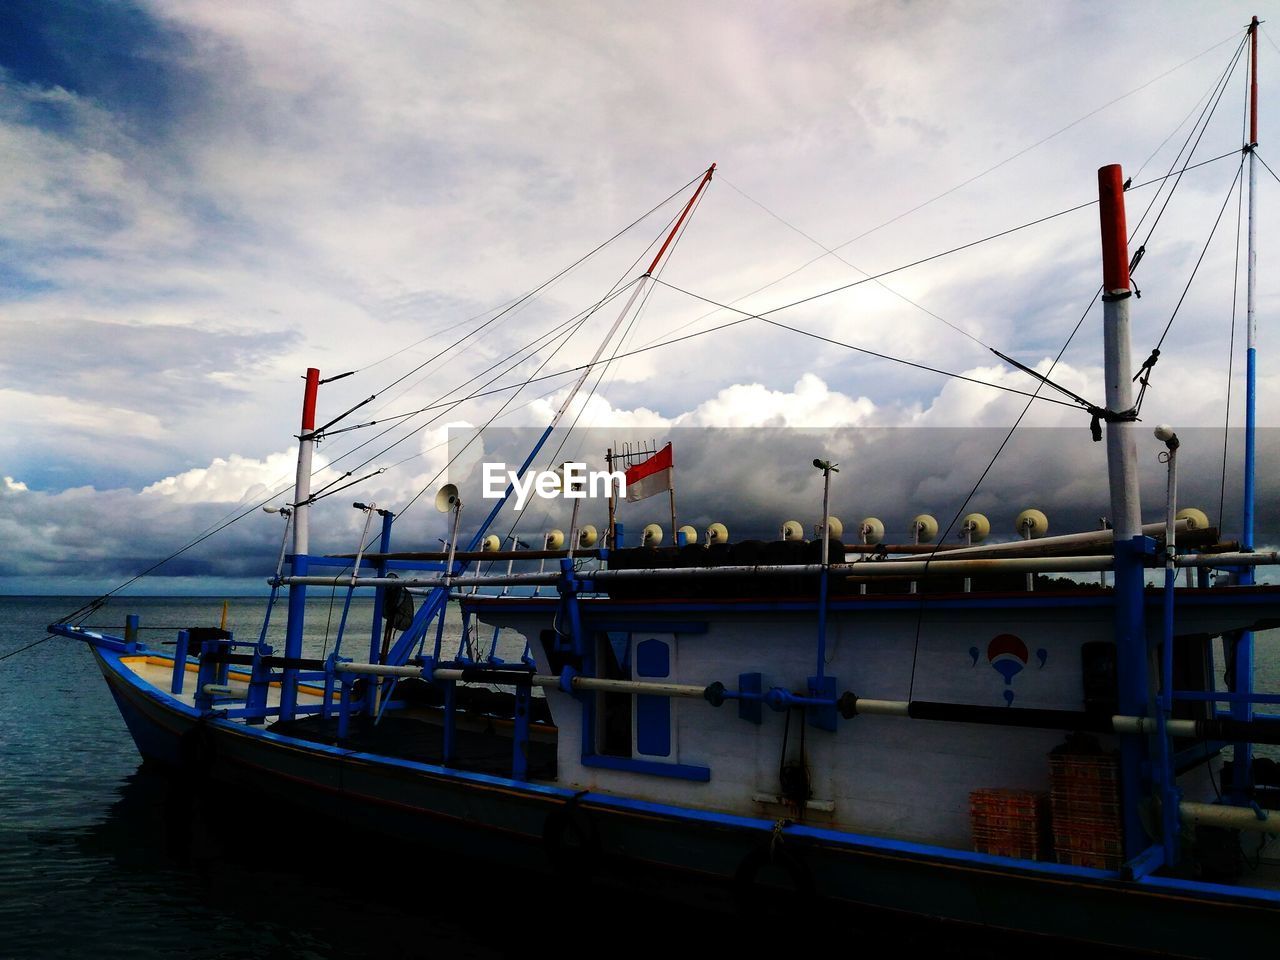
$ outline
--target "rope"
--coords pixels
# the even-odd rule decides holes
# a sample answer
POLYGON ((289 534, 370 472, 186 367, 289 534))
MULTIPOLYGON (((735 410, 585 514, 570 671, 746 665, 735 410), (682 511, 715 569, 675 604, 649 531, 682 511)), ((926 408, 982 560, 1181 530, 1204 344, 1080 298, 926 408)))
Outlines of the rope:
POLYGON ((1259 160, 1270 175, 1280 183, 1280 177, 1274 172, 1254 147, 1252 153, 1259 160))
POLYGON ((1247 41, 1247 33, 1241 40, 1226 68, 1215 85, 1216 97, 1211 96, 1211 104, 1207 103, 1174 160, 1170 172, 1176 165, 1198 127, 1200 131, 1187 154, 1187 163, 1181 168, 1169 189, 1167 196, 1149 230, 1146 238, 1139 246, 1140 253, 1144 251, 1165 212, 1183 176, 1188 169, 1193 169, 1189 165, 1227 88, 1230 77, 1238 64, 1247 41))
POLYGON ((0 663, 18 654, 31 649, 51 639, 54 639, 56 635, 50 634, 43 638, 33 642, 0 656, 0 663))
MULTIPOLYGON (((830 248, 748 195, 726 178, 720 177, 722 181, 741 196, 790 229, 864 276, 869 277, 869 273, 839 254, 835 248, 830 248)), ((932 317, 980 346, 989 347, 986 343, 968 331, 937 314, 879 280, 876 280, 877 285, 899 299, 932 317)))
POLYGON ((541 284, 501 309, 493 317, 397 378, 325 426, 330 426, 405 380, 534 297, 592 257, 607 246, 642 222, 704 175, 700 173, 626 226, 541 284))
MULTIPOLYGON (((1209 234, 1173 311, 1153 351, 1153 356, 1158 357, 1160 348, 1163 344, 1183 304, 1216 232, 1231 196, 1235 191, 1243 169, 1243 159, 1242 159, 1225 197, 1209 234)), ((1140 409, 1142 398, 1147 386, 1147 379, 1143 377, 1141 390, 1135 406, 1140 409)), ((1144 363, 1144 368, 1149 370, 1149 366, 1144 363)), ((1154 364, 1154 360, 1149 360, 1148 364, 1154 364)), ((1143 374, 1141 370, 1135 380, 1143 374)))

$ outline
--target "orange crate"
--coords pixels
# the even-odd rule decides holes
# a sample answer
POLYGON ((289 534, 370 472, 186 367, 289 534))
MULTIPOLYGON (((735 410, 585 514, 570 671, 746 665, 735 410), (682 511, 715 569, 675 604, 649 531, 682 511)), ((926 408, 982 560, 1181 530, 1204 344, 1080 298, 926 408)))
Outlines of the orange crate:
POLYGON ((1047 794, 1030 791, 1001 788, 983 788, 970 793, 970 817, 973 848, 976 852, 1027 859, 1039 859, 1048 852, 1047 844, 1043 843, 1048 803, 1047 794))

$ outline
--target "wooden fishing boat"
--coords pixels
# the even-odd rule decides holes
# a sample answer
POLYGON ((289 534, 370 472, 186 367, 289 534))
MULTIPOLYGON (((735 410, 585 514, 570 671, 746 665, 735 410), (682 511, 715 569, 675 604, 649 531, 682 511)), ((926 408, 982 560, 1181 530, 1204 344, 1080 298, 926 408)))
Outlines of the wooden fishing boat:
MULTIPOLYGON (((826 495, 837 465, 815 459, 825 494, 817 539, 773 544, 696 543, 686 530, 670 548, 628 542, 612 515, 602 546, 574 514, 568 539, 549 537, 541 551, 504 551, 489 531, 505 496, 460 551, 461 492, 446 486, 436 503, 454 522, 447 551, 397 554, 390 548, 394 513, 361 503, 366 528, 356 555, 324 556, 309 552, 310 483, 320 372, 307 371, 297 480, 262 634, 246 641, 219 630, 183 631, 172 654, 140 642, 136 617, 118 637, 63 622, 49 629, 89 644, 140 752, 148 760, 256 789, 391 836, 569 878, 573 884, 655 870, 698 881, 746 911, 862 908, 1130 950, 1206 957, 1264 949, 1280 931, 1280 871, 1240 872, 1241 849, 1275 850, 1280 790, 1273 763, 1251 757, 1250 744, 1280 744, 1280 719, 1253 710, 1280 697, 1253 689, 1252 632, 1280 626, 1280 587, 1254 584, 1253 571, 1280 558, 1253 545, 1253 414, 1246 453, 1246 516, 1240 544, 1223 544, 1200 513, 1177 509, 1177 434, 1138 427, 1128 332, 1131 288, 1122 173, 1115 165, 1099 170, 1106 374, 1106 404, 1085 407, 1105 433, 1110 475, 1110 530, 983 546, 985 517, 965 516, 968 544, 945 552, 923 545, 938 532, 930 517, 917 518, 913 543, 888 546, 870 521, 846 544, 829 516, 826 495), (324 659, 302 655, 306 590, 317 585, 346 591, 338 646, 324 659), (1163 449, 1169 474, 1163 521, 1144 525, 1137 483, 1139 443, 1163 449), (367 655, 344 656, 340 643, 355 592, 374 596, 367 655), (289 620, 283 654, 265 644, 271 608, 287 588, 289 620), (475 641, 482 626, 524 642, 520 659, 503 659, 475 641), (442 619, 450 602, 461 607, 464 643, 447 651, 442 619), (1113 577, 1043 589, 1046 573, 1113 577), (1217 687, 1214 643, 1228 651, 1226 689, 1217 687), (416 614, 396 625, 406 590, 423 597, 416 614), (374 515, 382 516, 376 550, 364 546, 374 515), (1210 571, 1231 573, 1231 586, 1211 583, 1210 571), (537 560, 539 572, 512 570, 537 560)), ((515 477, 523 476, 661 262, 714 172, 705 173, 596 355, 515 477)), ((1034 534, 1044 519, 1030 510, 1018 523, 1034 534)), ((647 457, 637 477, 671 466, 647 457)), ((1256 125, 1244 152, 1252 178, 1256 125)), ((1257 19, 1249 30, 1256 70, 1257 19)))

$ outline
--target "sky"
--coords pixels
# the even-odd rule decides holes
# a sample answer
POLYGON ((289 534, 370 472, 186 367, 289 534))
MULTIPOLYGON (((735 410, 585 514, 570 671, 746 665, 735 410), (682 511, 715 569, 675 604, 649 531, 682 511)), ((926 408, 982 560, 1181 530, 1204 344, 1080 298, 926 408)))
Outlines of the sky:
MULTIPOLYGON (((423 549, 447 534, 430 501, 446 478, 462 486, 469 530, 484 512, 475 471, 446 470, 449 431, 493 422, 527 438, 549 422, 575 378, 563 375, 412 418, 382 419, 476 391, 515 385, 590 361, 632 288, 590 310, 639 274, 704 169, 717 171, 650 289, 607 345, 605 357, 704 330, 758 312, 839 345, 752 320, 597 367, 565 419, 582 427, 563 447, 598 466, 607 443, 674 440, 683 518, 769 538, 783 519, 817 517, 821 492, 808 462, 816 449, 844 462, 832 499, 847 523, 874 514, 899 531, 916 513, 984 509, 1002 538, 1023 506, 1043 506, 1057 532, 1095 524, 1106 511, 1105 462, 1081 410, 1038 400, 972 495, 1027 398, 850 350, 847 344, 1022 391, 1036 385, 989 348, 1045 372, 1071 337, 1052 377, 1088 399, 1102 398, 1101 307, 1087 309, 1100 281, 1095 170, 1116 162, 1133 178, 1128 217, 1146 246, 1132 311, 1135 362, 1166 334, 1142 414, 1140 449, 1147 519, 1163 513, 1163 471, 1148 427, 1167 420, 1186 440, 1185 494, 1238 537, 1244 329, 1244 285, 1235 268, 1245 75, 1238 64, 1202 135, 1171 199, 1157 191, 1233 56, 1256 5, 1185 3, 468 3, 8 1, 0 10, 0 526, 0 593, 98 593, 112 588, 236 515, 248 514, 129 588, 136 592, 260 593, 275 564, 282 523, 256 506, 289 500, 304 370, 354 374, 320 388, 322 423, 373 397, 338 426, 381 420, 377 427, 326 436, 317 454, 317 486, 367 478, 314 507, 315 549, 351 551, 363 529, 353 498, 397 510, 396 546, 423 549)), ((1280 185, 1258 165, 1260 540, 1274 544, 1280 376, 1273 371, 1280 283, 1264 269, 1278 236, 1267 208, 1280 185)), ((1266 144, 1280 117, 1280 26, 1260 37, 1260 157, 1280 172, 1266 144)), ((665 502, 626 505, 628 526, 667 521, 665 502)), ((540 505, 518 529, 535 534, 568 516, 540 505)))

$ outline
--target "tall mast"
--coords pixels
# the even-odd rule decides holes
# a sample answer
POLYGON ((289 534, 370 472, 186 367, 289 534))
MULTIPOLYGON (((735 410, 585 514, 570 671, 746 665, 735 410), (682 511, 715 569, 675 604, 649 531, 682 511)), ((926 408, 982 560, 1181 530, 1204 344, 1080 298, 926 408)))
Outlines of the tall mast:
MULTIPOLYGON (((591 359, 570 389, 551 420, 515 474, 517 478, 522 477, 571 406, 573 401, 600 360, 607 345, 611 341, 639 298, 714 174, 716 167, 714 162, 705 172, 693 194, 685 205, 647 270, 638 280, 626 304, 600 343, 591 359)), ((403 664, 434 616, 441 613, 441 609, 447 601, 448 590, 436 587, 421 605, 411 627, 404 631, 386 658, 389 664, 403 664)), ((476 551, 491 525, 511 496, 514 486, 509 483, 502 497, 496 501, 467 546, 468 551, 476 551)))
MULTIPOLYGON (((1124 417, 1134 406, 1130 336, 1131 287, 1122 172, 1120 165, 1109 165, 1098 170, 1099 202, 1103 263, 1103 306, 1106 407, 1116 416, 1107 418, 1106 435, 1114 546, 1114 619, 1119 712, 1126 715, 1149 716, 1150 691, 1143 591, 1144 578, 1143 557, 1145 548, 1141 520, 1134 421, 1124 417)), ((1144 739, 1128 735, 1121 740, 1121 794, 1124 798, 1124 845, 1127 860, 1136 856, 1147 846, 1137 798, 1145 795, 1148 777, 1144 772, 1149 759, 1144 739)))
MULTIPOLYGON (((1130 309, 1131 287, 1122 173, 1119 165, 1111 165, 1098 170, 1104 280, 1103 300, 1104 309, 1105 394, 1107 410, 1119 414, 1131 410, 1134 405, 1130 335, 1130 309)), ((1113 537, 1117 544, 1142 536, 1136 446, 1133 421, 1109 420, 1106 431, 1113 537)))
POLYGON ((319 378, 319 369, 308 367, 305 378, 305 387, 294 497, 294 551, 295 555, 305 555, 309 548, 309 509, 310 485, 314 447, 315 417, 319 378))
MULTIPOLYGON (((315 421, 320 372, 315 368, 307 368, 306 376, 294 497, 294 534, 291 572, 292 576, 305 576, 309 571, 309 504, 313 455, 315 444, 315 421)), ((304 584, 291 584, 289 588, 288 615, 285 643, 285 657, 293 661, 302 656, 306 588, 304 584)), ((291 720, 295 716, 297 701, 297 666, 288 666, 282 673, 279 709, 281 720, 291 720)))
MULTIPOLYGON (((1246 314, 1247 324, 1245 457, 1241 548, 1250 552, 1254 546, 1255 504, 1256 376, 1256 324, 1255 301, 1256 273, 1256 148, 1258 141, 1258 93, 1257 64, 1259 19, 1254 15, 1249 27, 1250 58, 1249 142, 1243 146, 1248 158, 1247 280, 1246 314)), ((1251 694, 1253 689, 1254 648, 1252 631, 1244 631, 1236 640, 1232 688, 1236 694, 1251 694)), ((1252 744, 1237 741, 1233 746, 1234 760, 1231 797, 1238 800, 1247 796, 1252 783, 1252 744)), ((1232 719, 1239 721, 1250 721, 1253 715, 1253 705, 1246 701, 1231 704, 1232 719)), ((1246 567, 1240 572, 1239 581, 1243 586, 1253 584, 1255 575, 1253 567, 1246 567)))
MULTIPOLYGON (((1250 550, 1254 547, 1256 395, 1256 326, 1255 303, 1256 271, 1256 148, 1258 141, 1258 95, 1257 62, 1258 18, 1254 16, 1250 25, 1251 55, 1249 141, 1244 148, 1248 155, 1247 283, 1246 316, 1247 320, 1245 481, 1241 544, 1243 549, 1250 550)), ((1249 580, 1252 581, 1252 568, 1249 568, 1249 580)))

